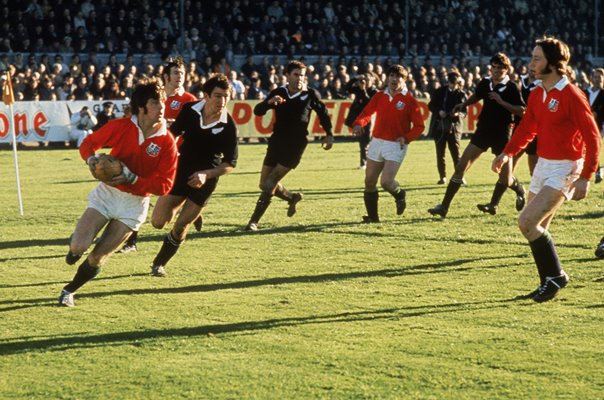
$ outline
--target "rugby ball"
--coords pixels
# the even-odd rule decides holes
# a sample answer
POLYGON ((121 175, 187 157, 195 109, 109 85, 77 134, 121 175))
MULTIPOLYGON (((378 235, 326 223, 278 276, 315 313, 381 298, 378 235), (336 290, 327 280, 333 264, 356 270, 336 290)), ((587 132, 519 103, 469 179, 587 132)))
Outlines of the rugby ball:
POLYGON ((109 181, 115 177, 122 174, 122 165, 120 161, 116 158, 110 155, 104 154, 97 155, 98 161, 95 167, 94 173, 97 179, 101 181, 109 181))

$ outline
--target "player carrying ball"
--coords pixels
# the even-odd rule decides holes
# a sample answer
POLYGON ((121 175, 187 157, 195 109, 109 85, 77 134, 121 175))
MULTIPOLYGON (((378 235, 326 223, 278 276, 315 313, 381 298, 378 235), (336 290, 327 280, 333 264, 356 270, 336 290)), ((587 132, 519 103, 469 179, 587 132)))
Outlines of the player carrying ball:
POLYGON ((104 146, 112 148, 111 155, 122 161, 123 173, 107 182, 101 182, 88 194, 89 205, 81 217, 71 238, 69 251, 65 261, 70 265, 75 264, 89 247, 102 229, 106 227, 94 248, 79 267, 72 281, 63 288, 59 298, 59 305, 70 307, 74 305, 74 293, 87 282, 92 279, 100 272, 101 266, 107 259, 134 230, 138 230, 146 218, 149 206, 149 196, 153 194, 161 196, 169 192, 173 185, 176 168, 177 154, 174 139, 167 129, 164 117, 164 93, 161 83, 153 78, 138 84, 134 90, 131 101, 132 117, 113 120, 86 138, 79 149, 81 157, 86 161, 93 174, 97 161, 95 153, 104 146))

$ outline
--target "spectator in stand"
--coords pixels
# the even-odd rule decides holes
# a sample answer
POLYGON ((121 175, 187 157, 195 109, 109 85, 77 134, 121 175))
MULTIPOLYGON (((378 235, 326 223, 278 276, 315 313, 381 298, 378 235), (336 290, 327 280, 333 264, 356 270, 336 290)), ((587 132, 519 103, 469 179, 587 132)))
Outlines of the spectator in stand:
POLYGON ((231 70, 228 75, 230 84, 234 92, 234 100, 244 100, 246 97, 246 90, 245 86, 242 81, 238 79, 237 71, 231 70))
POLYGON ((116 118, 114 110, 114 102, 107 101, 102 103, 102 110, 97 113, 96 117, 97 123, 93 129, 95 131, 99 129, 103 126, 109 121, 116 118))
POLYGON ((257 76, 253 76, 251 79, 251 84, 249 90, 248 89, 247 99, 256 100, 262 100, 266 98, 266 92, 261 88, 262 84, 261 79, 257 76))

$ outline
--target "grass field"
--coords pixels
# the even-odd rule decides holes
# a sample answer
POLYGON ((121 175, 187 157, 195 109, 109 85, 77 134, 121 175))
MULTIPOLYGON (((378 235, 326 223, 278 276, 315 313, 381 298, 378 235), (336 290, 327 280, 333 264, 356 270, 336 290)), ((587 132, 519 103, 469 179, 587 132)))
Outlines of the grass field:
MULTIPOLYGON (((392 198, 382 192, 380 206, 382 224, 358 224, 364 211, 362 196, 363 171, 357 169, 357 144, 338 142, 330 153, 310 144, 300 167, 284 180, 287 187, 306 194, 296 216, 287 219, 285 202, 274 200, 255 234, 242 231, 256 202, 258 175, 265 149, 263 145, 241 145, 237 171, 222 180, 206 212, 204 230, 192 233, 168 266, 166 279, 148 277, 149 266, 166 232, 143 226, 137 253, 110 257, 99 277, 78 291, 74 309, 55 307, 60 288, 72 278, 76 268, 64 264, 67 240, 86 205, 86 196, 95 184, 75 150, 23 151, 19 153, 25 216, 19 216, 11 151, 0 151, 0 295, 0 399, 178 399, 183 398, 326 399, 604 399, 604 262, 594 259, 593 248, 604 232, 602 185, 594 186, 587 200, 565 204, 550 229, 571 282, 556 299, 543 305, 514 298, 537 287, 536 273, 529 248, 517 229, 513 195, 506 192, 498 216, 482 215, 474 204, 488 201, 497 176, 489 171, 491 156, 487 154, 472 168, 445 221, 431 217, 425 210, 441 200, 445 188, 438 185, 432 142, 413 143, 398 178, 407 191, 408 207, 403 217, 396 217, 392 198)), ((518 173, 523 182, 529 181, 524 159, 518 173)))

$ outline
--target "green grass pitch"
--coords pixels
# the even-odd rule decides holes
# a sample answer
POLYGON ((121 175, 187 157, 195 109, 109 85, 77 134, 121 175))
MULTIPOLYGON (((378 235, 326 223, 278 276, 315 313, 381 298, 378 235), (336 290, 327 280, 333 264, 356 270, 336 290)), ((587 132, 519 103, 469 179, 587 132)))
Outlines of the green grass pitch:
MULTIPOLYGON (((243 231, 257 199, 259 173, 266 146, 241 145, 239 167, 222 180, 206 211, 203 232, 193 232, 167 267, 168 278, 150 278, 148 270, 165 234, 146 224, 141 230, 138 253, 112 255, 99 276, 76 293, 76 308, 66 309, 55 306, 61 287, 72 278, 76 268, 63 263, 68 239, 86 205, 86 194, 96 185, 76 150, 20 151, 19 156, 25 216, 19 217, 11 150, 0 151, 0 387, 0 399, 424 399, 595 399, 604 397, 604 262, 594 259, 593 249, 604 233, 602 185, 593 185, 586 201, 565 203, 550 228, 571 283, 553 301, 543 304, 513 298, 534 289, 538 282, 529 248, 517 228, 513 193, 505 193, 498 216, 480 214, 475 204, 488 201, 497 176, 490 171, 491 154, 486 154, 472 167, 445 221, 430 216, 426 210, 441 200, 445 188, 438 185, 432 141, 413 142, 397 178, 407 191, 408 208, 402 217, 396 216, 393 199, 382 190, 380 200, 381 224, 361 225, 363 172, 357 168, 358 144, 338 142, 329 153, 310 143, 300 167, 283 180, 287 188, 305 193, 294 218, 286 218, 286 203, 275 198, 255 234, 243 231)), ((527 160, 521 160, 517 176, 528 185, 527 160)))

